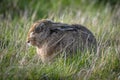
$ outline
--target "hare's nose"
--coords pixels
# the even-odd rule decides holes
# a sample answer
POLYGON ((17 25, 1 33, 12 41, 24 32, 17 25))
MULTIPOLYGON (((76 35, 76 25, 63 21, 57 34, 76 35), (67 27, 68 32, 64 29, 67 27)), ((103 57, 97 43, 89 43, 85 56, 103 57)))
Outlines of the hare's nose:
POLYGON ((31 46, 30 40, 26 42, 27 44, 25 45, 30 46, 31 46))
POLYGON ((28 43, 30 43, 29 39, 27 42, 28 43))

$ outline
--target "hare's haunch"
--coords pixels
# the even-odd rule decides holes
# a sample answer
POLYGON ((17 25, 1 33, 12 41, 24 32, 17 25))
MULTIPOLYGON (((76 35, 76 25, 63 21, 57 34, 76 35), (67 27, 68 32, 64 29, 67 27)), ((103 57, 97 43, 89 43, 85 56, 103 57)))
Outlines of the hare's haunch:
POLYGON ((68 25, 70 24, 59 23, 44 19, 45 20, 41 20, 34 23, 31 27, 28 33, 27 39, 27 43, 33 45, 34 47, 35 45, 37 49, 37 53, 38 53, 40 57, 43 62, 48 62, 52 60, 53 60, 54 57, 59 54, 65 51, 66 52, 66 56, 71 55, 75 55, 76 51, 78 50, 82 52, 83 51, 88 50, 93 51, 91 50, 96 50, 96 44, 97 46, 96 40, 94 36, 91 31, 90 31, 85 27, 81 25, 76 24, 68 25))

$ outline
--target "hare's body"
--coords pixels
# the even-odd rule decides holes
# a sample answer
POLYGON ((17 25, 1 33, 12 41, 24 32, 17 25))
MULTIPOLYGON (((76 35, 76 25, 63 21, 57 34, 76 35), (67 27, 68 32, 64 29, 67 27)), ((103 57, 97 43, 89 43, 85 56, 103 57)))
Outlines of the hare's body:
POLYGON ((59 54, 63 52, 66 52, 66 56, 75 54, 77 50, 81 51, 88 50, 92 50, 94 49, 95 51, 96 45, 96 40, 92 33, 86 28, 80 25, 70 25, 61 23, 57 23, 47 20, 42 20, 37 22, 31 27, 31 28, 28 34, 28 38, 27 39, 28 43, 30 43, 35 46, 37 47, 37 52, 40 56, 40 58, 41 58, 43 62, 48 62, 52 60, 53 60, 54 57, 59 54))

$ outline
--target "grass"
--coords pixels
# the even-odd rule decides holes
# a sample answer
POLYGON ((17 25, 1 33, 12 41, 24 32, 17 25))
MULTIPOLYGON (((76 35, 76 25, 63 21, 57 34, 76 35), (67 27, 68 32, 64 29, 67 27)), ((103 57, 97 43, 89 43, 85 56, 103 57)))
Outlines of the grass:
MULTIPOLYGON (((79 2, 82 6, 82 7, 76 2, 68 1, 68 2, 63 0, 56 2, 53 0, 49 3, 47 3, 44 5, 41 3, 45 3, 44 0, 41 0, 41 2, 36 1, 38 2, 35 6, 35 2, 30 1, 28 5, 26 8, 24 4, 19 5, 18 10, 23 10, 20 15, 17 15, 15 10, 16 15, 12 16, 12 11, 6 11, 4 17, 1 13, 0 22, 0 80, 36 80, 40 79, 41 80, 73 80, 77 79, 84 80, 119 80, 120 78, 120 24, 118 20, 120 19, 120 15, 117 15, 120 9, 118 6, 118 8, 114 7, 114 11, 113 11, 111 6, 109 5, 106 6, 101 3, 100 5, 94 4, 91 2, 88 6, 88 3, 80 2, 79 2), (54 63, 48 64, 43 64, 37 55, 34 47, 26 48, 25 44, 27 33, 29 29, 31 24, 38 19, 42 19, 40 18, 47 18, 52 19, 55 21, 62 22, 70 24, 74 23, 81 24, 85 26, 92 31, 96 38, 98 43, 98 46, 97 53, 92 53, 86 52, 84 53, 78 52, 78 54, 72 58, 65 59, 60 57, 56 59, 54 63), (30 9, 28 9, 32 6, 30 5, 34 6, 30 9), (6 12, 10 12, 9 14, 6 12), (57 6, 59 5, 60 7, 57 6)), ((13 3, 17 3, 18 0, 17 0, 13 3)), ((13 9, 11 8, 14 12, 14 7, 13 9)), ((4 13, 4 8, 3 11, 4 13)))

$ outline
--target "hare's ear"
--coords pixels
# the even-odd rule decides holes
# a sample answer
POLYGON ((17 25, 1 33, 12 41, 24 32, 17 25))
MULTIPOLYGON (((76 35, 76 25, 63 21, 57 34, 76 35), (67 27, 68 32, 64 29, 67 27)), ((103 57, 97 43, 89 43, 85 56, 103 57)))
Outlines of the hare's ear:
POLYGON ((66 27, 60 27, 56 28, 56 30, 63 31, 71 31, 75 30, 75 28, 68 26, 64 26, 66 27))
POLYGON ((43 24, 45 23, 42 23, 40 24, 36 26, 35 25, 35 30, 33 30, 37 33, 41 32, 43 29, 45 25, 43 24))
POLYGON ((72 25, 58 23, 52 24, 53 27, 52 30, 67 31, 71 31, 76 30, 76 28, 71 26, 72 25))

